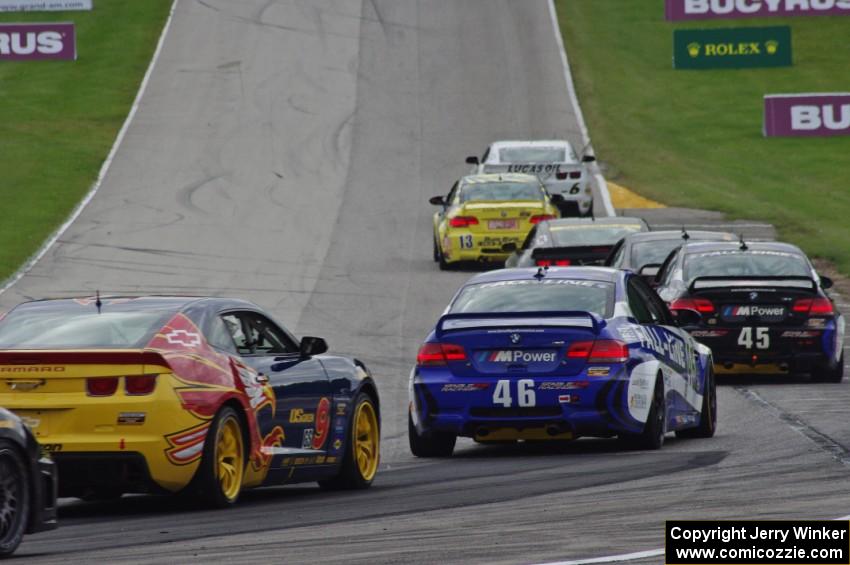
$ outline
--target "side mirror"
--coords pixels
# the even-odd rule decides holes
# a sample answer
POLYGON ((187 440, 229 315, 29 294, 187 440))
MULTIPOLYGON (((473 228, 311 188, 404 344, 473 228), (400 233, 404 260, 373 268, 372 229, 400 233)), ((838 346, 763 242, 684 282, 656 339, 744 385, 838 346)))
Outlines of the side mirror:
POLYGON ((646 264, 639 269, 638 274, 645 278, 649 281, 654 281, 661 267, 661 264, 646 264))
POLYGON ((828 289, 834 286, 834 283, 832 279, 826 276, 821 275, 820 278, 820 282, 821 288, 826 289, 828 289))
POLYGON ((467 164, 476 165, 480 164, 479 158, 476 156, 468 156, 465 160, 467 164))
POLYGON ((429 203, 436 206, 445 206, 445 201, 443 196, 434 196, 429 199, 429 203))
POLYGON ((324 353, 328 351, 328 346, 325 340, 319 337, 306 336, 302 338, 300 345, 300 353, 302 357, 310 357, 324 353))
POLYGON ((672 310, 671 313, 673 315, 675 322, 678 327, 694 326, 700 323, 702 319, 702 315, 698 311, 687 309, 681 310, 672 310))
POLYGON ((516 243, 514 242, 510 242, 503 244, 501 248, 502 252, 508 253, 512 253, 517 251, 518 248, 516 243))
POLYGON ((564 202, 565 200, 562 194, 553 194, 551 195, 550 196, 550 201, 554 204, 560 204, 564 202))
POLYGON ((592 155, 584 155, 581 161, 584 163, 589 163, 594 162, 596 161, 596 157, 592 155))

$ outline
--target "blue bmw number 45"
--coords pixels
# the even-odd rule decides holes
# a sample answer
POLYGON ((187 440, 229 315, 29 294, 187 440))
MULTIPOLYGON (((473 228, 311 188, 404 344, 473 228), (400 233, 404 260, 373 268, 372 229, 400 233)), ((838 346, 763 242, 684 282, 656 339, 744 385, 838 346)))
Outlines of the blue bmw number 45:
POLYGON ((480 443, 522 440, 571 440, 582 436, 619 437, 638 448, 659 449, 670 430, 682 437, 712 437, 716 426, 716 397, 710 350, 677 326, 699 318, 697 311, 674 320, 661 298, 638 276, 627 271, 590 267, 541 269, 504 269, 476 275, 460 289, 420 349, 410 377, 409 441, 412 454, 422 457, 451 456, 458 436, 471 438, 480 443))

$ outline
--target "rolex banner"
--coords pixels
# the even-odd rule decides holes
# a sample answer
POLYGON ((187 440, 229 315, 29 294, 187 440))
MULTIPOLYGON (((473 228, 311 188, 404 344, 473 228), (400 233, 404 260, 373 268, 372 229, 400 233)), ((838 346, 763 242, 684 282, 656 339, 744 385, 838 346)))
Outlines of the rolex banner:
POLYGON ((689 29, 674 30, 674 69, 685 69, 744 68, 790 66, 792 62, 791 30, 789 26, 742 28, 689 29))
POLYGON ((733 19, 753 17, 821 15, 850 15, 850 0, 666 0, 665 9, 665 16, 668 21, 692 20, 697 19, 733 19))

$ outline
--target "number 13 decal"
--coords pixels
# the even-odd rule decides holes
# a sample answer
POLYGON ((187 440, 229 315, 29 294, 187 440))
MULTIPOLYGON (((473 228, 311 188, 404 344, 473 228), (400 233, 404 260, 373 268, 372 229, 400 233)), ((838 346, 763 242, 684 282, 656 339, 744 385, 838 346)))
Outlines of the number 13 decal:
POLYGON ((460 249, 469 249, 473 248, 473 235, 459 235, 460 249))
MULTIPOLYGON (((536 396, 534 388, 534 381, 530 379, 521 379, 516 381, 517 397, 517 405, 521 407, 532 407, 536 405, 536 396)), ((493 403, 506 407, 511 407, 513 403, 513 399, 511 395, 511 380, 499 380, 495 388, 493 396, 493 403)))

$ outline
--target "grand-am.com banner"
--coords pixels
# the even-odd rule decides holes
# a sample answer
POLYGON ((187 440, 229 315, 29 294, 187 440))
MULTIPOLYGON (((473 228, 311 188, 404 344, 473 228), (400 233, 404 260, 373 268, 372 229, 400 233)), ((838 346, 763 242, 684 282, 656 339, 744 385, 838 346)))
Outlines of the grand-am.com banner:
POLYGON ((754 17, 785 16, 816 15, 850 15, 850 0, 666 0, 665 10, 666 20, 671 21, 702 19, 732 19, 754 17))
POLYGON ((0 0, 0 12, 52 11, 68 11, 93 10, 93 0, 0 0))

